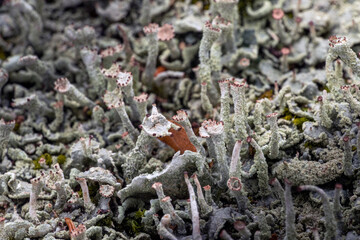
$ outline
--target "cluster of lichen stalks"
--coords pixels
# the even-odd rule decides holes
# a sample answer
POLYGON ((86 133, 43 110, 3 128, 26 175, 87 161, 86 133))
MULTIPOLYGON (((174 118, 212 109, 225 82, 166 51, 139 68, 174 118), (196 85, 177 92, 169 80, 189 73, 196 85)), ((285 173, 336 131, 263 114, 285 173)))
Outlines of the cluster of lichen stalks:
MULTIPOLYGON (((34 6, 25 1, 8 1, 9 15, 18 23, 27 19, 32 30, 28 37, 18 36, 19 49, 24 45, 23 54, 10 56, 0 66, 0 85, 6 97, 13 93, 14 102, 4 101, 1 116, 11 121, 0 120, 0 149, 1 159, 0 192, 1 196, 0 235, 1 239, 125 239, 148 239, 160 237, 166 239, 273 239, 279 237, 285 239, 339 239, 359 236, 349 231, 359 230, 357 217, 360 206, 360 185, 353 157, 354 145, 357 151, 357 162, 360 151, 359 113, 360 109, 360 91, 356 81, 360 74, 360 61, 350 47, 346 38, 331 37, 326 62, 326 89, 314 100, 319 91, 314 83, 304 83, 302 94, 292 92, 297 83, 295 73, 283 84, 274 83, 275 89, 272 98, 260 98, 255 102, 256 89, 244 79, 235 78, 233 72, 223 73, 222 68, 245 70, 250 64, 249 58, 256 55, 256 48, 239 48, 235 37, 239 35, 238 1, 232 0, 214 0, 211 4, 211 20, 202 25, 202 39, 197 47, 179 45, 172 25, 149 23, 172 2, 148 12, 151 0, 144 0, 140 20, 145 37, 133 40, 120 24, 115 26, 122 36, 123 45, 115 45, 110 40, 98 43, 104 50, 99 54, 92 43, 96 38, 95 29, 87 26, 77 29, 72 25, 67 26, 57 40, 73 44, 71 57, 57 58, 55 64, 50 64, 54 51, 68 47, 55 45, 48 52, 42 49, 41 31, 43 27, 41 6, 34 6), (197 90, 191 90, 191 80, 182 81, 175 93, 178 98, 197 106, 188 110, 179 110, 172 118, 165 112, 161 114, 157 107, 166 108, 166 103, 154 104, 156 96, 150 91, 157 91, 159 81, 184 77, 195 56, 199 56, 199 66, 194 70, 197 80, 197 90), (309 195, 313 205, 322 204, 325 219, 321 220, 321 212, 310 207, 303 194, 296 193, 297 203, 293 203, 291 186, 298 186, 298 190, 316 192, 309 195), (332 184, 345 175, 345 190, 341 184, 336 184, 332 195, 315 185, 332 184), (354 85, 344 85, 344 64, 353 75, 354 85), (64 69, 77 78, 70 79, 54 71, 54 65, 58 69, 64 69), (202 120, 201 126, 195 131, 190 120, 202 120), (130 42, 136 46, 146 41, 146 48, 133 50, 130 42), (25 53, 43 52, 44 60, 25 53), (30 90, 13 82, 22 84, 33 83, 36 87, 30 90), (307 204, 304 215, 299 211, 300 203, 307 204), (165 69, 173 69, 168 71, 156 67, 158 58, 165 69), (69 59, 82 64, 84 72, 69 59), (315 221, 314 225, 307 225, 306 218, 315 221), (49 93, 38 91, 40 86, 49 93), (213 119, 204 120, 203 114, 213 119), (86 81, 91 87, 82 86, 86 81), (151 114, 146 113, 151 105, 151 114), (148 92, 139 94, 140 89, 148 92)), ((274 29, 274 41, 287 45, 299 39, 300 18, 298 9, 294 13, 294 30, 288 33, 283 21, 282 1, 273 6, 266 0, 262 7, 255 10, 248 6, 249 17, 259 18, 272 14, 274 29)), ((96 5, 97 14, 110 21, 119 21, 121 13, 116 1, 111 1, 106 9, 96 5)), ((290 49, 283 47, 279 67, 284 74, 288 71, 290 49)), ((197 29, 184 20, 182 29, 197 29)), ((56 29, 55 23, 48 21, 46 28, 56 29)), ((184 12, 194 11, 184 3, 184 12)), ((315 29, 311 28, 311 38, 316 39, 315 29)), ((19 32, 27 32, 23 27, 19 32)))

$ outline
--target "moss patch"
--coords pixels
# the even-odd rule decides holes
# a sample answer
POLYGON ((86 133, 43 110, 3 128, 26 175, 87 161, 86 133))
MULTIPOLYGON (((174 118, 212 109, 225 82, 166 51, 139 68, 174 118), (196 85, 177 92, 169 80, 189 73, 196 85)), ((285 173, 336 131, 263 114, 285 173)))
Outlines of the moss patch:
POLYGON ((310 141, 306 141, 304 144, 304 147, 309 149, 312 150, 312 149, 322 147, 322 144, 320 143, 315 143, 310 141))
POLYGON ((0 58, 1 60, 5 60, 6 59, 6 55, 4 51, 2 51, 4 50, 0 48, 0 58))
POLYGON ((66 156, 64 155, 59 155, 57 158, 57 162, 62 165, 63 164, 66 162, 66 156))
POLYGON ((125 226, 126 230, 132 234, 138 234, 141 232, 142 232, 144 226, 143 225, 141 222, 142 217, 144 216, 145 210, 146 209, 140 209, 134 213, 130 214, 130 216, 125 218, 125 226))
POLYGON ((281 118, 289 121, 293 119, 294 115, 290 112, 288 108, 286 108, 288 107, 284 108, 284 112, 282 114, 283 118, 282 116, 281 118))
POLYGON ((53 162, 52 159, 51 155, 47 153, 43 154, 39 157, 37 159, 33 160, 34 168, 36 170, 42 169, 41 165, 39 164, 39 160, 42 158, 46 159, 45 160, 46 165, 51 166, 53 162))
POLYGON ((293 121, 292 121, 295 126, 300 130, 302 131, 302 124, 305 122, 310 121, 310 119, 303 117, 298 118, 293 119, 293 121))
POLYGON ((265 98, 272 99, 273 95, 274 94, 272 89, 268 90, 261 94, 256 100, 259 100, 265 98))

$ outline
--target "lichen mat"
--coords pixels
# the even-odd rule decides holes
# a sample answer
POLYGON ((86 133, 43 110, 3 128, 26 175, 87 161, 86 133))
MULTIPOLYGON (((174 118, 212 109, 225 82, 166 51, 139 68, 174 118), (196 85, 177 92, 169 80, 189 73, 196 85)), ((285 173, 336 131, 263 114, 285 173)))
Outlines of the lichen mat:
POLYGON ((94 1, 70 0, 0 0, 0 240, 104 239, 109 240, 196 239, 285 240, 360 240, 360 60, 357 53, 360 48, 360 1, 259 0, 251 1, 225 0, 116 0, 94 1))

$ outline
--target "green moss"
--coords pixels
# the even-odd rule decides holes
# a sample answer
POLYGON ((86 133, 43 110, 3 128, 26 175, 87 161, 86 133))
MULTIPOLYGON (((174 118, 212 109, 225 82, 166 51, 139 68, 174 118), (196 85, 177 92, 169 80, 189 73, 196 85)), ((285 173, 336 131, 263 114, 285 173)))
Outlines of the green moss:
POLYGON ((142 217, 144 216, 145 210, 146 209, 140 209, 134 213, 130 214, 128 218, 127 216, 125 219, 125 227, 128 232, 134 234, 138 234, 142 231, 144 226, 143 225, 141 222, 142 217))
POLYGON ((0 48, 0 58, 1 60, 5 60, 6 59, 6 55, 4 51, 2 51, 4 50, 0 48))
POLYGON ((135 219, 142 219, 140 218, 144 217, 145 211, 145 209, 139 209, 135 214, 135 219))
POLYGON ((39 164, 39 160, 42 158, 46 159, 45 160, 46 165, 51 166, 53 162, 52 159, 51 155, 47 153, 43 154, 39 157, 37 159, 33 160, 34 168, 36 170, 42 169, 41 165, 39 164))
POLYGON ((273 90, 271 89, 269 90, 268 90, 261 94, 256 100, 259 100, 265 98, 272 99, 273 95, 273 90))
POLYGON ((141 224, 136 221, 137 220, 131 219, 125 219, 125 226, 129 229, 130 233, 135 234, 136 234, 140 233, 142 228, 141 224))
POLYGON ((312 150, 312 149, 322 147, 322 144, 320 143, 315 143, 310 141, 306 141, 304 144, 304 147, 309 149, 312 150))
POLYGON ((46 163, 49 167, 50 165, 51 167, 52 162, 52 158, 50 154, 46 153, 42 155, 43 157, 44 159, 45 157, 46 163))
POLYGON ((59 155, 57 158, 57 162, 62 165, 63 164, 66 162, 66 156, 64 155, 59 155))
POLYGON ((13 131, 16 132, 18 131, 20 127, 20 123, 16 122, 15 121, 15 125, 13 131))
MULTIPOLYGON (((99 184, 92 181, 87 181, 87 184, 90 198, 92 202, 96 205, 98 204, 98 199, 96 197, 97 193, 99 189, 99 184)), ((77 191, 77 192, 80 198, 83 196, 82 190, 81 187, 79 191, 77 191)))
POLYGON ((288 107, 284 108, 284 112, 282 114, 283 118, 282 116, 281 118, 289 121, 293 119, 294 115, 290 112, 288 108, 286 108, 288 107))
POLYGON ((294 17, 293 13, 292 12, 289 12, 285 14, 289 17, 287 18, 293 19, 294 17))
POLYGON ((304 117, 302 117, 298 118, 293 119, 293 121, 292 121, 295 126, 300 130, 302 130, 302 124, 305 122, 310 121, 309 119, 304 117))
POLYGON ((329 94, 330 90, 327 86, 322 86, 318 88, 320 89, 319 90, 321 91, 326 90, 329 94))
POLYGON ((83 194, 81 189, 78 191, 77 192, 79 196, 79 198, 82 198, 83 194))
POLYGON ((32 169, 37 170, 42 169, 41 165, 39 163, 39 159, 35 159, 37 160, 33 160, 34 168, 32 169))
POLYGON ((96 182, 91 181, 87 181, 88 188, 91 201, 96 205, 98 204, 98 199, 96 197, 97 194, 99 189, 99 184, 96 182))
POLYGON ((107 217, 103 219, 102 219, 96 223, 96 226, 101 226, 112 227, 113 225, 113 223, 111 217, 107 217))

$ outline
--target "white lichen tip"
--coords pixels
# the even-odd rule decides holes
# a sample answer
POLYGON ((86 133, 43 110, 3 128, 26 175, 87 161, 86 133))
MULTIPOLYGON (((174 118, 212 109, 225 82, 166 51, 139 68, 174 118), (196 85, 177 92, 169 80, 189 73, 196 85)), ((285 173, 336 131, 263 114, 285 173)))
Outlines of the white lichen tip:
POLYGON ((40 183, 42 179, 41 177, 36 177, 38 178, 34 178, 30 180, 30 182, 32 185, 36 185, 40 183))
POLYGON ((159 25, 155 23, 150 23, 149 25, 144 27, 143 30, 146 33, 144 34, 157 33, 159 29, 159 25))
POLYGON ((70 235, 71 235, 71 238, 74 238, 80 235, 85 233, 86 231, 86 227, 82 224, 79 225, 79 226, 72 231, 70 235))
POLYGON ((237 81, 235 78, 234 82, 232 82, 230 83, 231 87, 238 88, 247 87, 248 85, 246 83, 245 79, 240 79, 241 81, 240 83, 238 79, 237 81))
POLYGON ((224 124, 222 121, 218 122, 210 119, 209 120, 205 120, 202 124, 199 130, 199 133, 202 138, 208 138, 212 136, 216 136, 222 134, 224 131, 224 124))
POLYGON ((162 202, 171 202, 171 200, 170 196, 165 196, 167 197, 162 198, 161 201, 162 202))
POLYGON ((206 21, 204 25, 205 30, 216 32, 221 32, 221 29, 213 26, 211 22, 210 21, 206 21))
POLYGON ((101 185, 99 191, 100 195, 104 197, 109 198, 113 196, 115 189, 113 186, 109 185, 101 185))
POLYGON ((233 24, 229 21, 228 21, 222 17, 218 16, 217 16, 213 19, 212 24, 215 26, 219 27, 220 29, 225 28, 227 28, 231 26, 233 24))
POLYGON ((217 83, 227 85, 231 82, 233 78, 225 78, 217 81, 219 82, 217 83))
POLYGON ((152 186, 153 189, 157 189, 161 187, 162 187, 162 183, 160 182, 155 182, 152 186))
POLYGON ((166 225, 166 227, 170 225, 171 221, 171 216, 170 214, 166 214, 161 218, 161 222, 165 227, 166 225))
POLYGON ((157 108, 155 104, 153 104, 152 107, 152 111, 151 115, 158 115, 159 113, 157 108))
POLYGON ((59 183, 64 180, 64 177, 62 169, 61 169, 59 164, 58 163, 53 166, 53 167, 55 171, 51 170, 48 171, 47 174, 46 174, 42 172, 42 177, 46 187, 47 187, 54 190, 56 189, 56 184, 59 183))
POLYGON ((347 43, 347 41, 346 37, 341 37, 331 36, 329 39, 329 46, 333 48, 336 46, 339 46, 347 43))
POLYGON ((171 136, 173 134, 172 133, 167 131, 172 127, 171 121, 170 123, 163 115, 158 112, 157 108, 154 104, 153 106, 151 115, 147 115, 144 119, 144 120, 142 124, 142 129, 148 134, 152 136, 157 137, 171 136))
POLYGON ((350 86, 346 85, 340 87, 343 92, 349 92, 350 90, 350 86))
POLYGON ((147 101, 148 97, 148 94, 146 93, 142 93, 138 96, 134 96, 134 100, 139 103, 147 101))
POLYGON ((122 97, 121 92, 119 88, 117 88, 112 91, 106 91, 103 97, 103 100, 107 107, 110 109, 116 108, 122 106, 124 103, 122 99, 122 97))
POLYGON ((15 120, 10 121, 6 122, 3 118, 1 118, 0 123, 0 129, 6 129, 4 128, 11 130, 14 128, 15 124, 15 120))
POLYGON ((227 184, 228 188, 232 191, 240 191, 242 188, 242 184, 240 179, 236 177, 230 177, 227 182, 227 184))
POLYGON ((240 59, 238 64, 239 64, 240 67, 244 67, 244 68, 249 66, 250 64, 250 60, 247 58, 244 57, 240 59))
POLYGON ((277 117, 278 113, 276 112, 272 113, 269 114, 265 116, 268 118, 277 117))
POLYGON ((290 49, 286 47, 283 47, 281 50, 282 55, 285 56, 289 55, 290 53, 290 49))
POLYGON ((175 115, 171 118, 175 121, 178 122, 182 122, 186 120, 187 118, 188 120, 188 115, 186 111, 184 110, 178 110, 177 113, 177 115, 175 115))
POLYGON ((103 50, 102 50, 100 54, 102 58, 110 57, 114 55, 115 54, 120 53, 123 49, 123 45, 121 44, 119 44, 113 47, 109 47, 103 50))
POLYGON ((280 8, 275 8, 274 10, 273 8, 272 15, 273 19, 277 20, 281 20, 284 16, 285 15, 283 10, 280 8))
POLYGON ((60 78, 55 81, 55 85, 54 89, 59 92, 62 93, 63 93, 67 92, 70 88, 70 83, 68 79, 66 78, 60 78))
POLYGON ((109 69, 103 68, 102 67, 101 72, 106 78, 111 79, 117 79, 119 74, 121 73, 121 68, 120 64, 116 63, 113 63, 109 69))
POLYGON ((7 81, 7 80, 9 76, 6 70, 4 69, 0 69, 0 81, 7 81))
POLYGON ((158 39, 162 41, 168 41, 174 38, 175 34, 174 33, 174 29, 172 25, 170 24, 164 24, 163 26, 158 29, 158 39))
POLYGON ((37 95, 33 94, 31 95, 23 98, 19 98, 13 99, 13 103, 11 105, 14 107, 18 107, 25 106, 31 102, 35 100, 36 96, 37 95))
POLYGON ((128 85, 133 81, 133 77, 131 72, 120 72, 119 74, 118 72, 117 79, 117 85, 121 87, 127 86, 128 85))
POLYGON ((38 61, 38 57, 36 56, 30 55, 26 55, 28 56, 24 56, 19 59, 19 63, 24 64, 22 65, 28 66, 34 64, 38 61))

